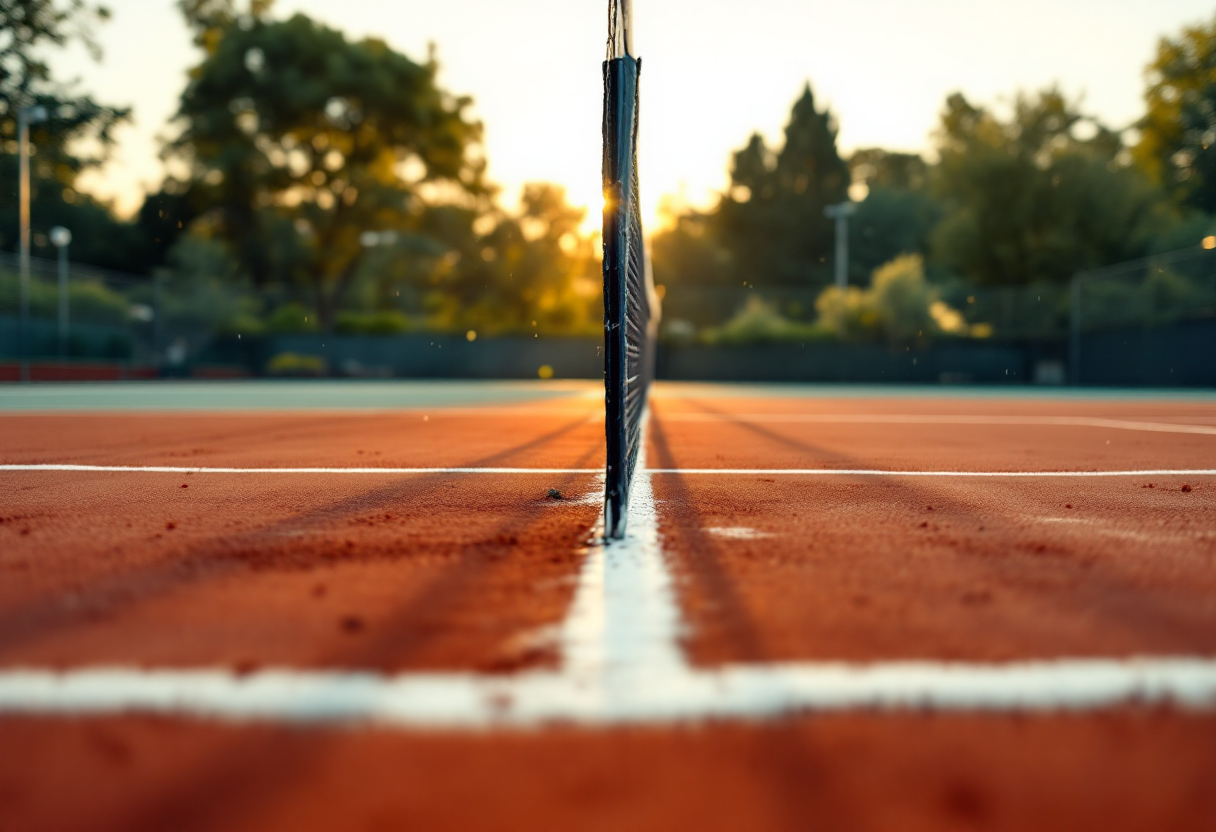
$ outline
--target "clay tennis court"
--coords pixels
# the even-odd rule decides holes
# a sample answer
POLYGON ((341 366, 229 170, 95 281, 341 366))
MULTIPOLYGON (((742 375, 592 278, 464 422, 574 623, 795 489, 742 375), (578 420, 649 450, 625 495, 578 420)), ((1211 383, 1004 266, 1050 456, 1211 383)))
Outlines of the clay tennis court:
POLYGON ((670 385, 652 389, 643 470, 631 501, 629 539, 600 544, 604 423, 602 386, 555 382, 37 386, 3 391, 0 422, 0 830, 135 829, 1216 829, 1216 398, 1213 394, 670 385))

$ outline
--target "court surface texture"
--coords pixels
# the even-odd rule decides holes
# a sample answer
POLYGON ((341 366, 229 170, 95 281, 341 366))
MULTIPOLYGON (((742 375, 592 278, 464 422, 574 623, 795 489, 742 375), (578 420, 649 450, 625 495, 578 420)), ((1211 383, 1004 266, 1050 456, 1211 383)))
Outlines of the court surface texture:
POLYGON ((0 830, 604 829, 821 830, 1216 830, 1216 396, 1210 393, 664 384, 653 387, 626 540, 605 546, 597 539, 603 488, 603 388, 593 383, 212 383, 8 386, 0 391, 0 830))

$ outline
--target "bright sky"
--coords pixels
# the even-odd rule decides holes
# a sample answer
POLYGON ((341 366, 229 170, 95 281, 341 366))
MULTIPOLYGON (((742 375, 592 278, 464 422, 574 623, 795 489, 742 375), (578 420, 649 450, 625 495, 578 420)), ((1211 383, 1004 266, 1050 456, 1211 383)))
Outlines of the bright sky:
MULTIPOLYGON (((1128 125, 1142 114, 1143 73, 1159 37, 1214 15, 1213 0, 839 0, 635 0, 635 50, 644 58, 640 162, 643 199, 652 223, 661 197, 673 194, 692 204, 704 204, 726 184, 729 155, 755 130, 778 142, 791 105, 806 80, 839 118, 841 151, 869 145, 924 152, 946 94, 958 90, 977 103, 1007 102, 1015 91, 1057 83, 1110 125, 1128 125)), ((445 87, 476 99, 476 115, 485 121, 490 177, 503 186, 509 205, 527 181, 553 181, 566 186, 574 203, 599 206, 601 63, 606 35, 606 0, 280 0, 276 15, 302 11, 354 36, 376 35, 417 60, 424 60, 428 41, 437 43, 445 87)), ((99 33, 105 54, 101 65, 91 64, 79 49, 53 59, 60 77, 75 77, 102 101, 134 106, 135 124, 121 131, 114 161, 82 185, 130 213, 163 175, 158 143, 184 84, 185 70, 199 59, 171 0, 107 0, 115 16, 99 33)))

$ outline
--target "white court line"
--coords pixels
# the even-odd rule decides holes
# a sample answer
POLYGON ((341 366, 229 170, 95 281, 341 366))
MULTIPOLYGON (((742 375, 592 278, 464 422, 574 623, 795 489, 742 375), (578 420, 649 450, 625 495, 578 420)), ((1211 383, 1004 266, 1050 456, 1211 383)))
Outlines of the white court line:
POLYGON ((1211 435, 1216 435, 1216 426, 1162 422, 1138 421, 1097 417, 1006 416, 995 415, 987 416, 876 414, 741 414, 680 413, 660 416, 662 422, 742 422, 767 423, 852 424, 915 424, 1045 426, 1071 426, 1154 432, 1211 435))
MULTIPOLYGON (((0 464, 0 472, 103 472, 225 474, 602 474, 602 468, 427 467, 299 467, 295 468, 253 467, 122 466, 118 465, 39 464, 0 464)), ((921 477, 1126 477, 1149 476, 1203 476, 1216 475, 1216 469, 1158 469, 1095 471, 931 471, 874 469, 692 468, 657 468, 644 470, 648 474, 710 475, 788 475, 809 476, 832 475, 921 477)))
POLYGON ((588 725, 683 722, 726 717, 752 719, 804 712, 923 709, 976 712, 1062 712, 1121 706, 1166 704, 1205 711, 1216 707, 1216 660, 1180 657, 1120 659, 1070 659, 985 665, 959 662, 795 663, 726 666, 718 669, 657 674, 603 674, 600 680, 570 672, 524 673, 513 676, 425 673, 384 676, 375 673, 271 670, 242 675, 223 670, 143 670, 128 668, 93 668, 67 671, 11 670, 0 672, 0 714, 87 715, 146 712, 177 716, 315 723, 370 723, 429 729, 477 729, 499 726, 529 727, 560 722, 588 725))
POLYGON ((278 407, 254 408, 238 405, 209 407, 192 405, 166 409, 141 408, 123 409, 115 407, 92 410, 82 409, 26 410, 20 409, 0 410, 0 418, 7 416, 67 417, 72 418, 101 416, 112 417, 125 416, 196 417, 201 414, 210 417, 280 417, 289 416, 305 418, 312 416, 397 416, 411 420, 420 417, 437 418, 446 416, 549 417, 559 416, 574 417, 585 416, 589 422, 603 421, 605 417, 601 406, 600 410, 561 408, 427 407, 421 406, 383 407, 278 407))
POLYGON ((101 667, 68 670, 14 669, 0 671, 0 714, 87 715, 146 712, 177 716, 315 723, 364 723, 430 729, 469 730, 568 723, 592 726, 731 718, 754 719, 792 713, 865 709, 935 709, 945 711, 1069 711, 1133 704, 1166 704, 1205 711, 1216 708, 1216 657, 1079 658, 1003 663, 912 661, 859 663, 807 662, 692 668, 678 645, 683 630, 672 577, 664 560, 649 472, 640 469, 631 492, 626 539, 593 547, 584 561, 574 602, 561 630, 561 669, 502 676, 467 673, 410 673, 393 675, 353 672, 270 669, 242 675, 227 669, 171 670, 101 667))
POLYGON ((1175 476, 1205 476, 1216 475, 1216 469, 1160 469, 1097 471, 933 471, 866 469, 757 469, 727 468, 669 468, 665 469, 648 469, 647 474, 712 475, 793 475, 810 476, 833 475, 910 477, 977 477, 990 478, 1007 477, 1032 478, 1175 476))
POLYGON ((597 474, 602 473, 602 468, 525 468, 503 467, 419 467, 401 468, 379 467, 355 467, 349 468, 327 467, 273 468, 154 466, 123 466, 56 464, 2 464, 0 471, 28 471, 119 472, 213 474, 597 474))

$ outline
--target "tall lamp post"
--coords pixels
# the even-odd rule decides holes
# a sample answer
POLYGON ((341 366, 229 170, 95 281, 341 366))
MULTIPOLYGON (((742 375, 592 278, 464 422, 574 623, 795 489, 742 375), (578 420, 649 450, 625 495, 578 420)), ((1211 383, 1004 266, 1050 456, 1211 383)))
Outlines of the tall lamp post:
POLYGON ((62 226, 55 226, 50 231, 50 240, 58 251, 58 332, 59 352, 60 358, 66 358, 68 351, 69 329, 69 288, 68 281, 69 271, 68 248, 72 240, 72 235, 70 230, 62 226))
POLYGON ((846 201, 825 207, 825 216, 835 220, 835 285, 842 290, 846 288, 848 283, 848 219, 856 210, 856 203, 846 201))
POLYGON ((28 333, 29 303, 30 215, 29 126, 47 120, 47 109, 40 105, 22 107, 18 109, 19 157, 19 270, 20 314, 19 339, 21 354, 21 381, 30 381, 28 333))

